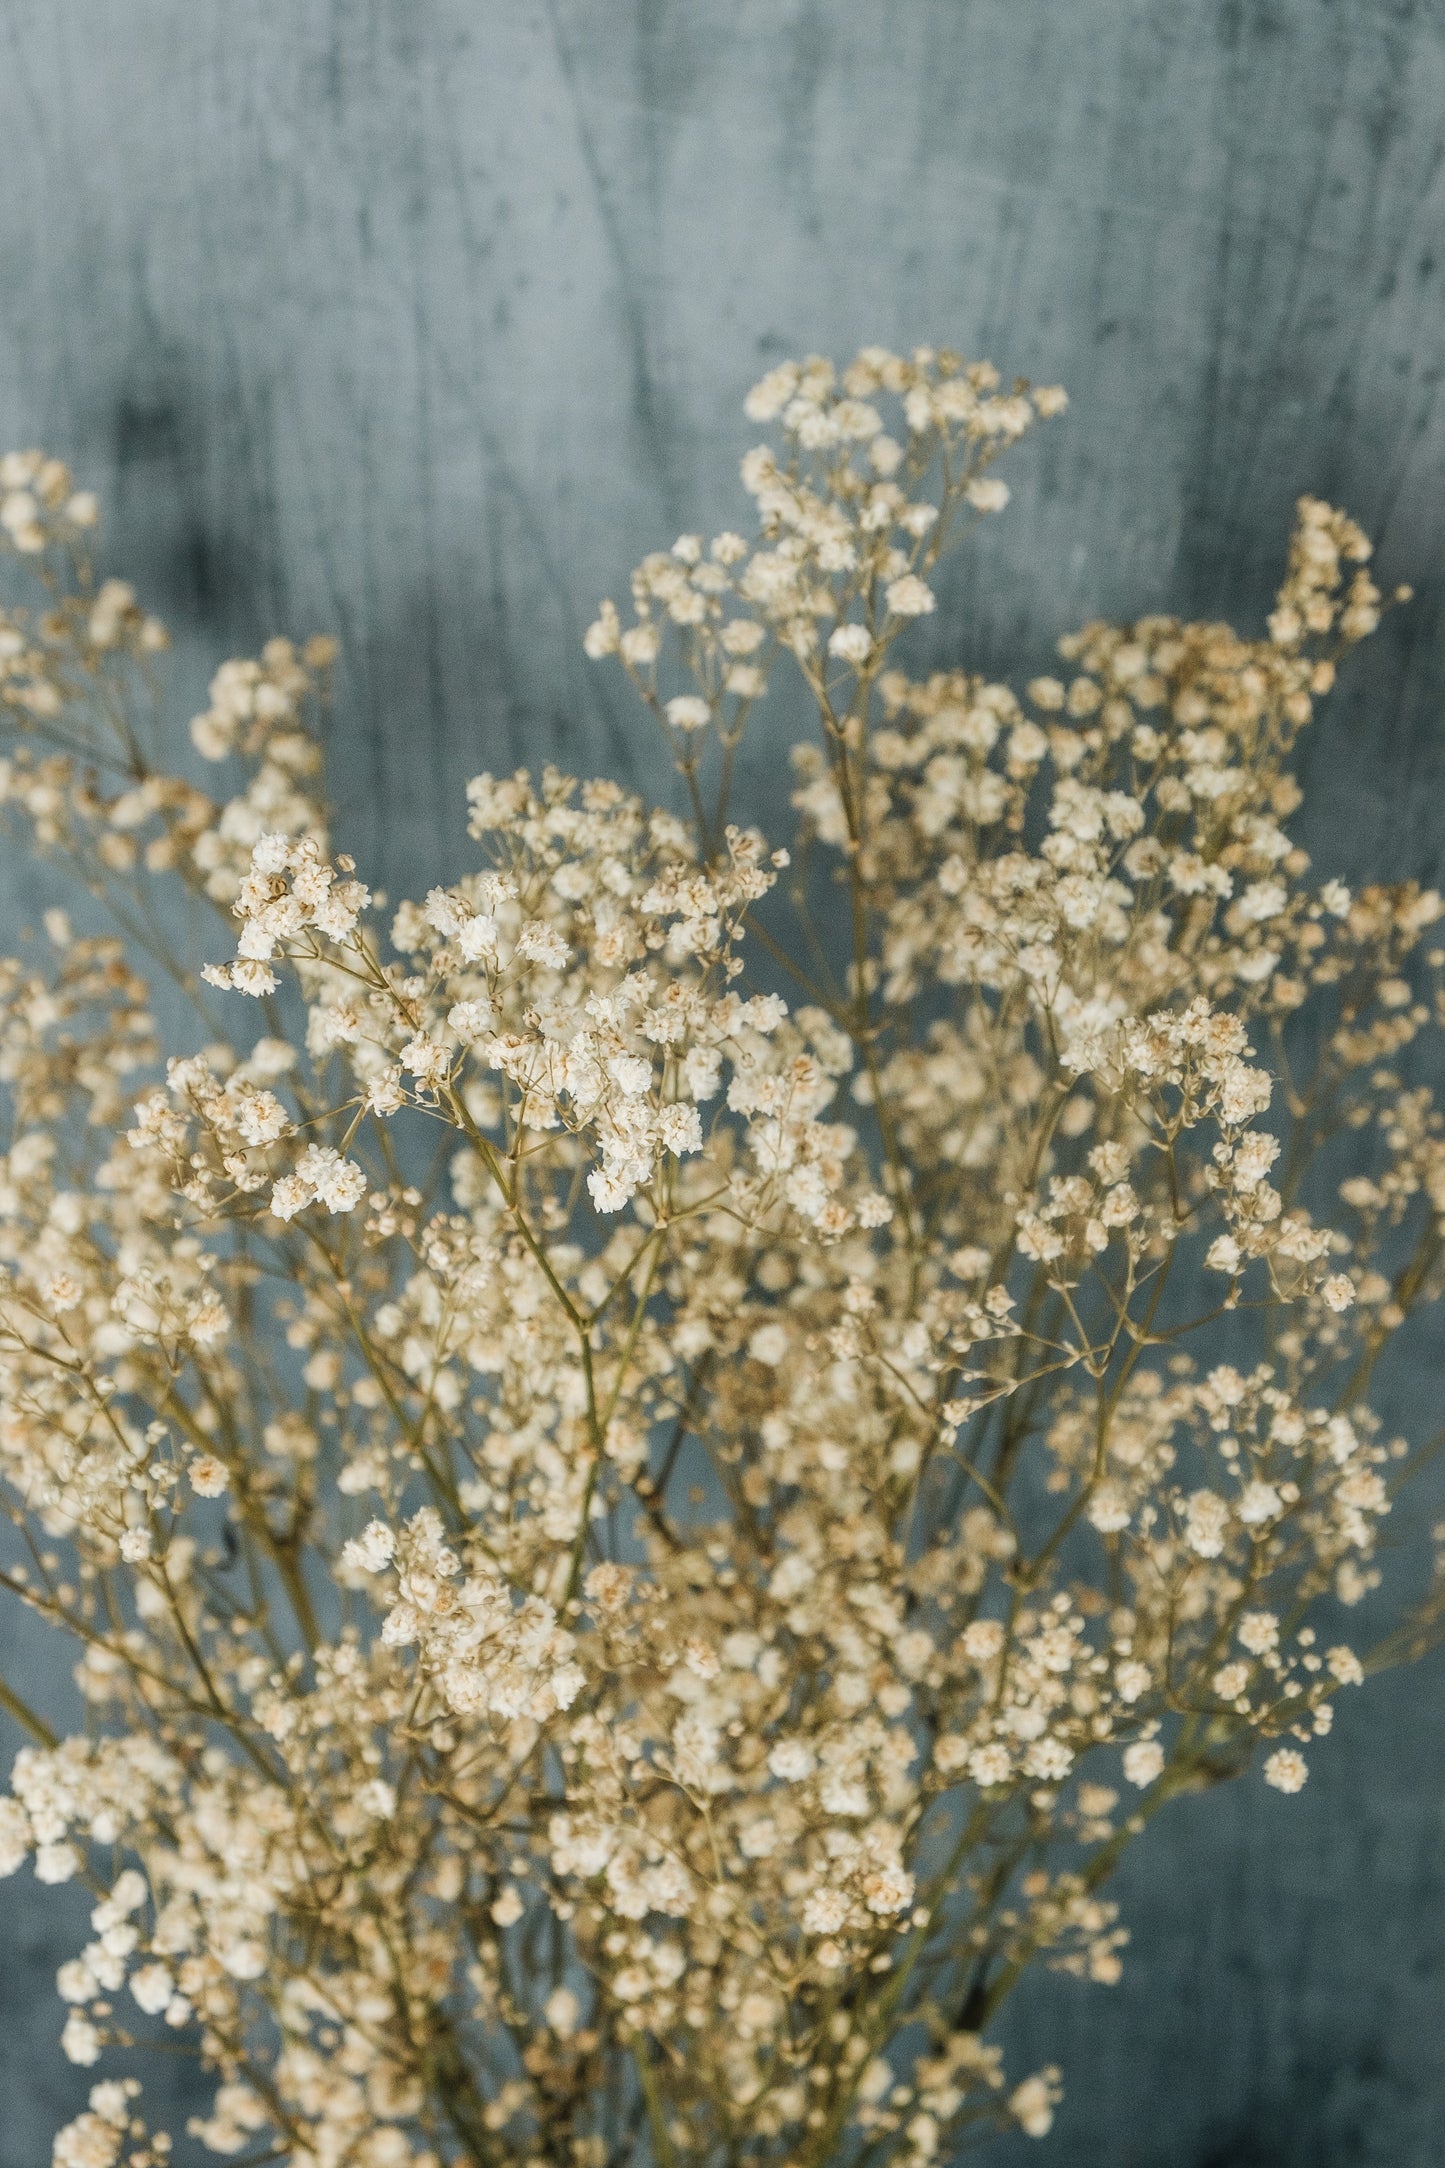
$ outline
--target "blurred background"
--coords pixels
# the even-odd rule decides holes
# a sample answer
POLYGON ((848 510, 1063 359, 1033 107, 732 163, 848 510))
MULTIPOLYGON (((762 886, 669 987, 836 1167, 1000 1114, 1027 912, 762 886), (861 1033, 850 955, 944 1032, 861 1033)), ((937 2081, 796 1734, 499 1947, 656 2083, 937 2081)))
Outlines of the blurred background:
MULTIPOLYGON (((617 674, 583 661, 581 631, 645 549, 743 519, 741 395, 780 356, 933 341, 1070 390, 1073 410, 1011 459, 1012 508, 953 569, 913 656, 1027 677, 1077 621, 1165 610, 1261 623, 1301 491, 1344 503, 1378 540, 1381 581, 1418 590, 1362 654, 1304 752, 1308 807, 1295 826, 1324 874, 1442 875, 1445 262, 1445 4, 1429 0, 540 0, 0 0, 0 439, 56 452, 105 497, 105 558, 170 625, 177 738, 218 661, 278 633, 334 632, 344 645, 335 729, 342 840, 392 893, 418 892, 462 851, 464 777, 548 758, 664 791, 667 777, 617 674)), ((1120 1886, 1135 1945, 1116 1989, 1045 1983, 1010 2019, 1017 2066, 1058 2059, 1069 2088, 1053 2137, 1026 2157, 1076 2168, 1435 2168, 1445 2117, 1445 1664, 1437 1661, 1348 1702, 1297 1801, 1249 1783, 1175 1809, 1120 1886)), ((0 2168, 35 2168, 92 2077, 60 2062, 53 1973, 85 1904, 26 1875, 0 1889, 0 2168)), ((1414 1430, 1436 1426, 1445 1337, 1433 1326, 1393 1382, 1386 1413, 1414 1430)), ((3 1618, 3 1656, 43 1697, 64 1694, 67 1660, 3 1618)), ((0 863, 0 937, 9 942, 41 895, 17 863, 0 863)), ((745 793, 777 816, 777 771, 760 716, 745 793)))

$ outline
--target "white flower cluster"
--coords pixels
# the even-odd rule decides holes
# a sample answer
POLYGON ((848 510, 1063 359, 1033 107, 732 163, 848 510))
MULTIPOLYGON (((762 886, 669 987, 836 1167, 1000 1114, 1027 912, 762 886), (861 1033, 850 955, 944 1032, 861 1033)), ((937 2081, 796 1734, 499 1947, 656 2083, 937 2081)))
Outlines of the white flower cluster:
MULTIPOLYGON (((1176 1795, 1249 1768, 1288 1796, 1370 1658, 1338 1629, 1383 1578, 1382 1527, 1421 1453, 1385 1430, 1367 1395, 1381 1352, 1445 1278, 1445 1120, 1427 1078, 1445 1011, 1435 892, 1317 879, 1291 833, 1296 738, 1384 604, 1353 523, 1305 499, 1267 638, 1160 617, 1084 628, 1019 692, 958 669, 908 678, 897 645, 937 607, 939 551, 1008 500, 996 459, 1064 401, 944 352, 867 350, 840 372, 815 359, 772 370, 747 405, 775 434, 743 462, 759 532, 681 537, 636 569, 631 622, 604 603, 586 649, 622 662, 673 753, 681 811, 554 771, 477 776, 467 789, 470 862, 379 922, 352 860, 332 850, 317 713, 333 648, 278 642, 217 672, 192 748, 231 780, 220 799, 154 763, 132 696, 164 637, 122 582, 95 582, 82 541, 94 510, 40 454, 0 462, 0 542, 45 571, 46 605, 0 616, 0 806, 156 951, 197 1022, 166 1061, 135 955, 50 911, 40 952, 0 962, 0 1485, 19 1532, 0 1588, 73 1640, 86 1724, 62 1739, 8 1687, 4 1705, 31 1733, 0 1806, 0 1871, 92 1886, 91 1936, 59 1972, 65 2054, 85 2068, 130 2040, 193 2031, 216 2087, 189 2134, 216 2154, 361 2168, 722 2159, 816 2168, 863 2156, 924 2168, 999 2129, 1044 2136, 1061 2093, 1054 2065, 1011 2078, 989 2034, 1015 1982, 1040 1963, 1107 1985, 1128 1942, 1105 1884, 1123 1850, 1176 1795), (802 678, 818 727, 793 753, 788 847, 732 819, 728 790, 752 713, 780 670, 802 678), (174 888, 202 915, 205 971, 167 947, 174 888)), ((170 2135, 145 2133, 130 2081, 105 2077, 56 2140, 56 2168, 163 2168, 170 2135)), ((1392 1645, 1421 1650, 1445 1621, 1441 1574, 1392 1645)))
POLYGON ((276 833, 261 835, 252 846, 249 870, 240 884, 233 910, 242 923, 235 963, 205 968, 203 975, 210 984, 258 997, 275 992, 277 981, 268 961, 288 944, 320 939, 339 944, 352 934, 370 898, 365 885, 350 879, 338 880, 314 835, 295 839, 276 833))

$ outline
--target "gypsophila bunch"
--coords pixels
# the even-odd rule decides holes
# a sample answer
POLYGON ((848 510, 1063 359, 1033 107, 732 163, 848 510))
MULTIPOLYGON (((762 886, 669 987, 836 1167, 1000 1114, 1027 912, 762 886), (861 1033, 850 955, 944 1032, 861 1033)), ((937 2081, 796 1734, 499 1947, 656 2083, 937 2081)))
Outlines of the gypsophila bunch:
POLYGON ((164 2163, 134 2096, 148 2040, 191 2049, 214 2080, 189 2136, 216 2155, 309 2168, 925 2165, 994 2130, 1049 2131, 1060 2072, 1007 2072, 990 2028, 1030 1966, 1114 1981, 1127 1937, 1106 1889, 1121 1852, 1176 1795, 1252 1769, 1289 1794, 1369 1662, 1422 1649, 1443 1610, 1433 1581, 1372 1660, 1357 1625, 1394 1497, 1429 1444, 1387 1436, 1368 1399, 1381 1351, 1440 1285, 1445 1133, 1429 1083, 1442 1013, 1435 893, 1317 881, 1291 834, 1296 739, 1383 606, 1357 526, 1306 497, 1264 636, 1162 618, 1084 628, 1021 694, 957 668, 911 679, 902 667, 945 544, 1007 503, 997 458, 1065 401, 944 353, 865 350, 840 376, 818 359, 774 369, 746 405, 773 436, 742 463, 757 533, 684 536, 637 567, 628 612, 603 603, 586 651, 628 675, 669 742, 682 787, 673 810, 549 770, 473 780, 459 871, 385 912, 328 832, 320 732, 333 648, 280 642, 220 670, 190 735, 216 789, 157 766, 152 708, 164 632, 87 554, 96 505, 38 453, 0 462, 0 531, 39 592, 0 615, 1 797, 21 832, 81 882, 79 916, 0 968, 0 1474, 15 1535, 0 1582, 75 1642, 84 1719, 61 1737, 8 1686, 3 1705, 28 1732, 0 1811, 0 1871, 89 1887, 93 1936, 57 1975, 72 2063, 131 2048, 55 2142, 56 2168, 164 2163), (773 730, 785 680, 809 695, 787 846, 730 816, 730 782, 744 734, 773 730), (149 1013, 149 966, 182 988, 195 1024, 165 1058, 149 1013))

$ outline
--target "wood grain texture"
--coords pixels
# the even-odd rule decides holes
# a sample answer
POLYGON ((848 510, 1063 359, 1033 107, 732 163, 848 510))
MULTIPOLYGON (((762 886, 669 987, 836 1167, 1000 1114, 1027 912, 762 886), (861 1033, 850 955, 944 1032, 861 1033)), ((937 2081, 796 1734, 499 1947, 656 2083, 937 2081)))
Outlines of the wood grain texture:
MULTIPOLYGON (((1344 501, 1378 538, 1384 575, 1420 591, 1363 658, 1308 749, 1309 843, 1329 870, 1440 873, 1445 422, 1445 5, 1425 0, 589 0, 8 0, 0 8, 0 436, 57 450, 106 495, 112 557, 177 629, 177 713, 190 712, 214 663, 277 630, 338 632, 347 650, 336 729, 348 841, 400 893, 460 847, 459 780, 480 767, 554 758, 658 781, 657 758, 614 683, 581 660, 580 630, 644 548, 741 516, 739 399, 762 364, 794 352, 941 339, 1072 392, 1072 415, 1013 462, 1014 506, 950 580, 919 654, 1025 673, 1082 617, 1172 609, 1259 621, 1277 573, 1293 499, 1307 489, 1344 501)), ((1072 2089, 1054 2141, 1029 2157, 1084 2168, 1434 2168, 1445 2101, 1442 1671, 1438 1666, 1349 1707, 1299 1802, 1247 1788, 1179 1810, 1124 1885, 1137 1948, 1121 1988, 1045 1987, 1013 2020, 1017 2053, 1065 2062, 1072 2089)), ((61 2014, 47 1983, 61 1943, 54 1899, 13 1883, 0 1896, 0 2165, 34 2168, 69 2079, 51 2063, 61 2014)), ((1440 1367, 1440 1335, 1394 1393, 1428 1422, 1440 1367)), ((14 865, 0 871, 6 933, 40 892, 14 865)), ((744 788, 766 805, 767 734, 760 732, 744 788)))

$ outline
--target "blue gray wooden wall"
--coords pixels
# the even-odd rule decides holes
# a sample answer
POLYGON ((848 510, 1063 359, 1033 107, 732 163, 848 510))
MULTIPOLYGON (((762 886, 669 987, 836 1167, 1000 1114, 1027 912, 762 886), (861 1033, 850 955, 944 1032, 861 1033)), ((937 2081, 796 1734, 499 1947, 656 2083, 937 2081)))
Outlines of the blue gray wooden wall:
MULTIPOLYGON (((1378 537, 1384 573, 1420 592, 1373 646, 1309 749, 1307 841, 1330 870, 1440 872, 1445 424, 1445 7, 1440 0, 355 0, 0 0, 0 438, 60 452, 107 497, 109 553, 176 629, 176 713, 183 722, 215 662, 277 631, 335 630, 347 651, 337 731, 348 840, 397 893, 460 848, 459 779, 478 768, 551 757, 655 780, 655 757, 616 688, 579 654, 593 600, 682 527, 739 519, 740 395, 780 354, 943 340, 1073 393, 1070 418, 1014 461, 1015 506, 952 580, 931 651, 1025 672, 1082 616, 1170 609, 1259 620, 1298 492, 1343 500, 1378 537)), ((1064 2062, 1071 2088, 1055 2139, 1032 2157, 1080 2168, 1434 2168, 1445 2143, 1445 1668, 1362 1696, 1293 1803, 1251 1785, 1180 1810, 1122 1886, 1136 1950, 1118 1989, 1048 1988, 1019 2013, 1016 2052, 1064 2062)), ((0 2168, 36 2168, 75 2077, 54 2059, 61 2009, 49 1991, 64 1906, 24 1881, 0 1889, 0 2168)), ((1421 1423, 1439 1399, 1439 1334, 1396 1395, 1421 1423)), ((34 892, 14 865, 0 869, 6 937, 34 892)))

